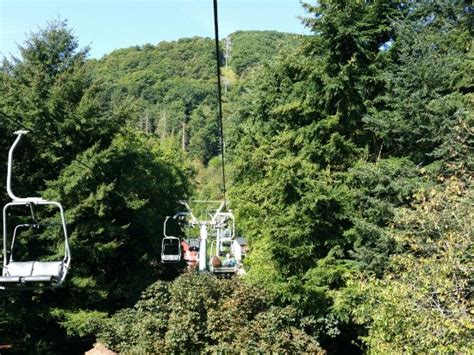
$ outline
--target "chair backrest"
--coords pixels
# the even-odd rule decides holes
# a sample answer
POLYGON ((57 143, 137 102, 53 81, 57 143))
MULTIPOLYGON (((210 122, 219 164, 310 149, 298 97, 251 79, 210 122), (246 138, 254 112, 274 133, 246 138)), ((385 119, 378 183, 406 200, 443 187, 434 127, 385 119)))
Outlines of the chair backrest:
POLYGON ((163 262, 163 260, 172 261, 179 261, 181 258, 181 246, 180 239, 176 237, 165 237, 162 241, 162 245, 161 258, 163 262))
POLYGON ((34 262, 32 261, 25 261, 23 262, 10 262, 4 269, 4 276, 17 276, 22 277, 31 276, 33 270, 33 266, 34 262))
POLYGON ((62 274, 63 270, 63 262, 61 261, 50 261, 46 262, 36 261, 33 266, 32 276, 54 276, 60 278, 62 274))
POLYGON ((10 262, 5 268, 5 276, 16 276, 20 277, 37 276, 54 276, 60 280, 63 272, 64 264, 62 261, 24 261, 22 262, 10 262))

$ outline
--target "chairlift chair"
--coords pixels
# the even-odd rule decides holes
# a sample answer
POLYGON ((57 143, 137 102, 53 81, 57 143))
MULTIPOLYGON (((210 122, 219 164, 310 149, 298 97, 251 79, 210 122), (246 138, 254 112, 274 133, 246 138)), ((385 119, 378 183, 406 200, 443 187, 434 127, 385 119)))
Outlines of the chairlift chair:
POLYGON ((221 253, 225 252, 226 248, 232 245, 235 234, 235 218, 232 212, 233 211, 223 212, 220 208, 213 217, 212 222, 213 230, 216 237, 216 246, 217 256, 221 256, 221 253))
POLYGON ((53 288, 62 284, 66 278, 67 273, 70 267, 71 259, 66 225, 64 211, 62 205, 58 202, 45 200, 40 197, 31 197, 21 198, 14 195, 11 189, 11 184, 13 160, 13 153, 22 136, 28 131, 18 131, 14 133, 18 136, 9 150, 8 159, 7 182, 7 191, 12 201, 6 204, 3 209, 3 248, 2 252, 3 260, 2 272, 0 278, 0 289, 20 287, 25 288, 53 288), (8 246, 8 239, 9 231, 7 218, 9 209, 14 206, 24 206, 31 209, 32 213, 35 206, 51 206, 59 211, 61 219, 61 233, 64 238, 64 252, 61 259, 52 261, 33 260, 29 261, 15 261, 13 251, 21 228, 30 228, 40 226, 37 223, 16 225, 13 229, 12 241, 10 246, 8 246))
POLYGON ((238 272, 238 262, 234 263, 236 264, 232 266, 227 266, 223 264, 222 264, 218 266, 213 265, 212 259, 215 257, 220 258, 218 251, 217 245, 216 241, 212 241, 210 249, 211 257, 208 265, 210 273, 215 275, 218 277, 222 277, 226 278, 230 277, 234 275, 238 272))
POLYGON ((164 263, 178 263, 181 259, 181 242, 179 238, 172 236, 168 236, 166 233, 166 226, 170 216, 166 216, 163 227, 163 233, 164 237, 162 240, 161 261, 164 263))

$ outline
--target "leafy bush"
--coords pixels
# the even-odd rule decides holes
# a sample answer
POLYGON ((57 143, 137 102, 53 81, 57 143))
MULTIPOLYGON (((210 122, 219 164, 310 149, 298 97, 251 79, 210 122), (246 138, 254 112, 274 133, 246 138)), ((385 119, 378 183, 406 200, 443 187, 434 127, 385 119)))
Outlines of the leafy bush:
POLYGON ((272 300, 262 288, 250 285, 239 279, 227 280, 220 280, 210 275, 194 274, 185 274, 171 283, 158 282, 148 288, 134 308, 121 310, 103 323, 97 339, 113 350, 123 352, 205 352, 228 351, 251 352, 303 352, 318 353, 322 352, 316 341, 299 327, 300 320, 298 311, 291 307, 271 306, 272 300))

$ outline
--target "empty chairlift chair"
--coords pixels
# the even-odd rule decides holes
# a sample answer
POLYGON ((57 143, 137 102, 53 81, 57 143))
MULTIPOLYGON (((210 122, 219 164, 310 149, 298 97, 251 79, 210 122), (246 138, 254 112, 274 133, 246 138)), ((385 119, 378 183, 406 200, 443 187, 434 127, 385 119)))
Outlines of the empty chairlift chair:
POLYGON ((161 261, 164 263, 178 263, 181 259, 181 242, 179 238, 172 236, 168 236, 166 233, 166 225, 170 217, 167 216, 164 223, 163 228, 163 233, 164 237, 162 240, 161 261))
POLYGON ((71 259, 64 213, 62 205, 58 202, 45 200, 39 197, 34 197, 20 198, 14 195, 11 189, 11 184, 13 160, 13 153, 22 136, 28 132, 24 131, 18 131, 14 133, 18 136, 9 151, 8 160, 7 183, 7 191, 12 201, 6 204, 3 209, 3 260, 2 275, 0 278, 0 289, 16 287, 33 288, 56 287, 63 283, 65 279, 70 266, 71 259), (9 229, 8 212, 13 206, 24 206, 31 209, 33 218, 33 211, 36 206, 51 206, 59 212, 60 216, 60 232, 64 240, 64 250, 63 255, 60 259, 44 261, 43 260, 15 261, 13 252, 18 241, 21 229, 40 227, 38 223, 22 224, 17 225, 13 228, 9 229), (10 246, 8 240, 9 232, 13 232, 10 246))

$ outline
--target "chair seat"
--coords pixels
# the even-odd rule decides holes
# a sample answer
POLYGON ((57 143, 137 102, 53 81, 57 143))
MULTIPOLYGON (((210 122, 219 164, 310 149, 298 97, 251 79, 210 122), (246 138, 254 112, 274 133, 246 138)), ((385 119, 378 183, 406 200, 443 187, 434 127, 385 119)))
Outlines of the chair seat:
POLYGON ((162 255, 162 260, 165 261, 180 261, 181 257, 180 255, 162 255))
POLYGON ((0 280, 0 282, 51 282, 55 280, 60 280, 63 273, 64 265, 62 261, 26 261, 22 262, 11 262, 5 267, 3 276, 0 280))

